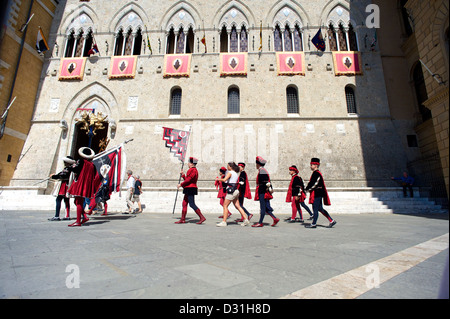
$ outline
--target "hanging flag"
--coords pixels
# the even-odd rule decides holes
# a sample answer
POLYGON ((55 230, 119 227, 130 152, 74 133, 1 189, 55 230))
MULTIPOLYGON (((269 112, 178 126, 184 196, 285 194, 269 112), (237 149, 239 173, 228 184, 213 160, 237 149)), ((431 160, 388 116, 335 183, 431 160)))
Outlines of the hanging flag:
POLYGON ((260 28, 260 46, 258 50, 261 51, 262 51, 262 23, 261 21, 260 28))
POLYGON ((112 149, 105 151, 96 155, 92 161, 98 173, 101 177, 101 171, 109 169, 108 173, 109 189, 110 193, 113 192, 119 192, 121 183, 124 177, 124 173, 126 170, 126 157, 123 151, 123 144, 122 144, 112 149))
POLYGON ((311 40, 315 47, 319 50, 323 52, 325 51, 326 47, 324 39, 320 28, 319 30, 312 40, 311 40))
POLYGON ((94 43, 92 47, 89 51, 88 54, 89 56, 95 54, 99 53, 99 50, 97 44, 94 43))
POLYGON ((163 139, 166 143, 165 146, 169 148, 171 153, 174 153, 174 156, 178 158, 182 162, 184 163, 188 142, 190 136, 190 132, 186 131, 178 130, 171 128, 163 127, 164 130, 163 135, 163 139))
POLYGON ((50 49, 49 48, 48 45, 41 28, 39 27, 38 33, 37 36, 36 48, 39 54, 50 49))
POLYGON ((202 43, 205 47, 205 53, 207 53, 206 39, 206 35, 204 34, 203 38, 201 40, 202 43))
POLYGON ((373 39, 372 38, 371 49, 373 51, 375 51, 377 42, 377 33, 375 29, 375 33, 373 39))

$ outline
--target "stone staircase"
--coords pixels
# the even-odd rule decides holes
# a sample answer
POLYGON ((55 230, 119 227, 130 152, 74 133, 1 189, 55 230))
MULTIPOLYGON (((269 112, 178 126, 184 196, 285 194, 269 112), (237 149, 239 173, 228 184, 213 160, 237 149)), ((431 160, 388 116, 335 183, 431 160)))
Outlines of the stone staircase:
MULTIPOLYGON (((329 193, 332 205, 326 209, 332 214, 421 214, 444 213, 448 212, 448 207, 444 207, 416 193, 414 198, 403 198, 402 188, 369 188, 347 189, 336 189, 330 188, 329 193)), ((48 195, 40 195, 41 189, 35 188, 22 189, 18 187, 5 187, 0 190, 0 210, 53 210, 55 206, 55 197, 48 195)), ((145 205, 144 212, 167 213, 172 213, 176 194, 176 190, 167 188, 145 188, 140 201, 145 205)), ((196 203, 204 214, 221 214, 222 210, 217 197, 217 191, 212 189, 200 189, 199 194, 196 198, 196 203)), ((285 215, 291 215, 290 203, 285 202, 287 189, 278 189, 274 194, 274 199, 270 202, 276 214, 285 215)), ((109 212, 122 212, 126 209, 125 192, 123 190, 120 197, 118 193, 113 194, 108 202, 109 212)), ((244 205, 252 214, 259 214, 259 203, 253 200, 246 199, 244 205)), ((184 195, 179 191, 174 214, 179 214, 181 210, 181 203, 184 195)), ((71 211, 75 211, 75 206, 71 200, 71 211)), ((232 212, 237 211, 231 207, 232 212)))

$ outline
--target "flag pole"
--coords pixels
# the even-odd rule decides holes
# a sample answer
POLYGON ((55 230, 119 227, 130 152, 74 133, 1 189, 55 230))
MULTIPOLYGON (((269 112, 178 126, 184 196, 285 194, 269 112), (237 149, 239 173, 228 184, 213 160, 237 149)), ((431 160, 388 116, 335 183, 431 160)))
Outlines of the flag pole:
MULTIPOLYGON (((179 188, 177 187, 176 195, 174 203, 173 210, 172 214, 174 214, 175 209, 177 201, 178 193, 179 192, 179 188)), ((181 167, 181 171, 183 170, 184 166, 184 156, 183 159, 181 167)), ((179 180, 177 186, 180 184, 182 175, 180 171, 180 173, 179 180)), ((190 138, 192 126, 190 126, 189 131, 189 138, 190 138)), ((189 143, 189 139, 188 142, 187 144, 189 143)), ((187 145, 186 147, 187 150, 187 145)))

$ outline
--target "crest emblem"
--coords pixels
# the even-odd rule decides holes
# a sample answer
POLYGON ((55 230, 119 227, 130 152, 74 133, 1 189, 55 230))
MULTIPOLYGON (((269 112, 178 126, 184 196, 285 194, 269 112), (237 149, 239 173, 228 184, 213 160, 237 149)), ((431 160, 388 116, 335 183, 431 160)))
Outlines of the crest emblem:
POLYGON ((348 68, 349 70, 353 64, 353 60, 348 56, 344 56, 342 60, 342 64, 348 68))
POLYGON ((176 58, 173 62, 172 66, 173 66, 175 70, 178 70, 182 65, 182 60, 178 58, 176 58))
POLYGON ((231 57, 230 59, 229 57, 228 64, 233 70, 236 69, 236 68, 239 64, 239 59, 236 57, 231 57))
POLYGON ((67 70, 70 73, 68 74, 72 74, 73 71, 77 68, 77 64, 74 62, 72 62, 68 65, 67 70))
POLYGON ((119 71, 122 73, 127 69, 128 65, 128 61, 127 60, 123 60, 119 62, 118 67, 119 71))
POLYGON ((285 60, 285 64, 291 69, 293 69, 296 64, 296 61, 294 57, 292 56, 287 56, 285 60))

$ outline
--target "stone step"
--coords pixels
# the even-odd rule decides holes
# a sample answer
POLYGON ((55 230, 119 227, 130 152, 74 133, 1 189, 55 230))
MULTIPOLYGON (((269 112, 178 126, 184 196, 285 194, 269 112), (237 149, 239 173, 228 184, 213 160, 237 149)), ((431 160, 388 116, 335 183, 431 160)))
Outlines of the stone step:
MULTIPOLYGON (((383 198, 371 197, 376 192, 368 191, 333 191, 329 194, 333 205, 325 208, 332 214, 393 213, 403 212, 426 213, 442 213, 448 211, 426 198, 411 198, 395 197, 398 190, 393 190, 390 196, 385 190, 383 198)), ((55 206, 55 197, 48 195, 38 195, 38 190, 10 190, 4 189, 0 195, 0 210, 53 210, 55 206)), ((155 191, 146 190, 141 196, 141 201, 145 206, 145 212, 172 213, 176 194, 175 190, 155 191)), ((213 213, 222 214, 222 208, 219 203, 216 191, 200 191, 196 199, 196 203, 205 214, 213 213)), ((271 205, 278 214, 290 214, 291 210, 290 203, 285 202, 285 192, 275 192, 271 205)), ((117 193, 113 193, 108 203, 108 209, 112 212, 122 212, 126 210, 125 192, 121 192, 121 196, 117 193)), ((252 214, 259 213, 259 203, 253 200, 246 199, 244 205, 252 214)), ((179 191, 175 208, 176 215, 180 213, 183 194, 179 191)), ((72 199, 71 204, 71 211, 75 211, 75 206, 72 199)), ((312 210, 312 204, 307 206, 312 210)), ((236 211, 233 206, 230 211, 236 211)))

